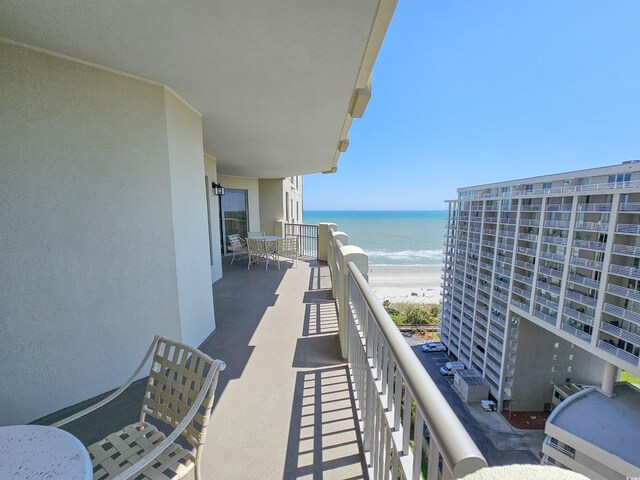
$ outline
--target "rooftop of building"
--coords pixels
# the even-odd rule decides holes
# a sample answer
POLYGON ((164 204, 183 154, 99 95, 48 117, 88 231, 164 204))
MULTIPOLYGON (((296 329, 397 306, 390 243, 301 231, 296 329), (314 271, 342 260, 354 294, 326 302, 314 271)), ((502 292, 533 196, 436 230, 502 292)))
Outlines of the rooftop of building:
POLYGON ((468 369, 460 370, 456 371, 456 375, 458 375, 462 381, 464 381, 467 385, 472 386, 488 386, 488 384, 484 378, 480 374, 474 370, 468 369))
POLYGON ((614 389, 614 396, 608 397, 600 391, 594 388, 586 389, 574 395, 560 404, 548 418, 547 423, 554 425, 592 444, 601 449, 619 457, 630 464, 640 466, 640 450, 638 446, 638 433, 640 429, 640 390, 625 382, 617 383, 614 389))
POLYGON ((458 188, 458 192, 462 192, 510 186, 522 184, 531 184, 555 181, 568 178, 584 178, 619 173, 627 173, 640 171, 640 160, 628 160, 619 164, 589 169, 579 170, 553 174, 516 179, 492 183, 458 188))

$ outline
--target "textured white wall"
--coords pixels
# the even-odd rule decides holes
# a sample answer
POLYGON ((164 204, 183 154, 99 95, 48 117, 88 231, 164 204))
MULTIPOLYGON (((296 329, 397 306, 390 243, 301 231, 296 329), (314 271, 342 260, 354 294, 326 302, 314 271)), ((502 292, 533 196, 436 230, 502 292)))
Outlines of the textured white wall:
POLYGON ((205 172, 209 179, 206 187, 210 189, 209 194, 210 203, 209 207, 211 230, 211 243, 213 264, 211 268, 211 279, 213 283, 222 278, 223 273, 222 268, 221 242, 220 233, 220 215, 219 204, 220 200, 218 196, 214 195, 211 189, 211 182, 218 182, 217 167, 217 162, 215 158, 205 154, 205 172))
POLYGON ((171 191, 173 231, 177 277, 179 307, 183 341, 193 346, 199 346, 215 328, 213 308, 205 184, 204 158, 201 117, 170 92, 165 90, 165 99, 171 191))
POLYGON ((161 87, 33 51, 0 43, 0 250, 0 424, 24 423, 120 385, 136 366, 155 333, 181 340, 184 328, 186 340, 202 338, 210 310, 211 287, 202 283, 201 264, 209 265, 204 222, 204 176, 201 134, 196 120, 166 96, 161 87), (174 226, 196 236, 192 244, 174 226), (186 291, 194 285, 202 296, 199 300, 186 291), (185 279, 189 265, 194 265, 194 279, 185 279), (192 246, 198 250, 192 256, 184 250, 192 246))
POLYGON ((275 222, 279 220, 285 220, 284 205, 284 196, 283 187, 284 181, 281 179, 259 179, 259 186, 260 212, 260 222, 262 229, 268 235, 275 235, 275 222))

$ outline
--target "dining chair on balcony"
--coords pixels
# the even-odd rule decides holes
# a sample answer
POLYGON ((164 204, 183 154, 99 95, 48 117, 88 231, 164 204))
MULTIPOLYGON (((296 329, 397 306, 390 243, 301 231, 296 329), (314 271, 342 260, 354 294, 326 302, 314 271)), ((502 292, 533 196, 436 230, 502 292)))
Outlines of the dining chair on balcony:
POLYGON ((247 238, 254 238, 263 237, 265 236, 265 232, 259 231, 252 231, 247 233, 247 238))
POLYGON ((223 361, 213 359, 197 349, 184 344, 156 336, 138 368, 125 384, 102 401, 51 426, 59 427, 91 412, 111 401, 123 392, 137 377, 151 356, 151 366, 139 421, 111 434, 88 447, 93 467, 93 480, 158 479, 183 479, 195 468, 195 480, 203 480, 200 464, 219 374, 226 366, 223 361), (145 421, 147 415, 155 419, 154 423, 161 423, 173 430, 166 436, 153 425, 145 421), (189 446, 184 447, 175 442, 181 434, 184 438, 182 443, 189 446))
POLYGON ((232 234, 228 235, 228 239, 230 247, 228 248, 234 253, 232 258, 231 263, 232 264, 237 254, 240 259, 243 255, 244 256, 248 255, 248 251, 246 243, 241 238, 238 234, 232 234))
POLYGON ((246 241, 247 241, 248 253, 248 270, 254 264, 256 264, 261 261, 265 261, 267 263, 266 268, 268 268, 268 259, 267 254, 266 243, 264 240, 255 238, 248 237, 246 241))
POLYGON ((278 253, 280 257, 290 258, 293 266, 297 266, 298 254, 298 237, 288 237, 290 238, 285 238, 278 241, 278 253))

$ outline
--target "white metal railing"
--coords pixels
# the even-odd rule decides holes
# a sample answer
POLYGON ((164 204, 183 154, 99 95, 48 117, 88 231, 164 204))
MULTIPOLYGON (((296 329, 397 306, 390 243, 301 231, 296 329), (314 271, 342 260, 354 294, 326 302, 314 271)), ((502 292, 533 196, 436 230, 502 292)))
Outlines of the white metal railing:
POLYGON ((635 322, 636 323, 640 323, 640 314, 630 310, 608 303, 605 303, 603 308, 604 312, 611 314, 623 319, 635 322))
POLYGON ((567 289, 565 293, 566 298, 577 301, 584 304, 589 306, 595 308, 597 304, 597 299, 592 297, 587 296, 567 289))
POLYGON ((521 219, 520 221, 520 225, 535 226, 539 226, 540 220, 538 219, 521 219))
POLYGON ((591 335, 568 324, 562 321, 561 325, 561 329, 571 334, 576 337, 586 341, 590 343, 591 337, 591 335))
POLYGON ((632 299, 633 300, 640 301, 640 291, 631 289, 621 286, 613 284, 607 284, 607 292, 626 298, 632 299))
POLYGON ((608 231, 609 227, 609 223, 595 222, 577 222, 575 228, 577 230, 600 231, 608 231))
POLYGON ((298 255, 307 257, 318 258, 318 225, 285 223, 284 226, 284 236, 287 238, 297 238, 298 251, 298 255))
POLYGON ((557 442, 557 440, 549 436, 547 436, 545 440, 545 444, 558 451, 574 459, 575 451, 572 447, 567 448, 560 446, 557 442))
POLYGON ((598 340, 598 348, 619 358, 635 366, 638 366, 639 357, 632 354, 624 350, 618 348, 614 345, 612 345, 607 342, 603 340, 598 340))
POLYGON ((611 211, 612 205, 611 203, 578 203, 578 211, 593 211, 604 212, 611 211))
POLYGON ((359 417, 363 427, 364 448, 369 468, 369 476, 373 479, 420 479, 424 470, 429 478, 459 478, 486 466, 485 460, 444 398, 400 333, 356 266, 350 262, 346 271, 348 291, 347 328, 348 358, 359 417), (431 434, 425 449, 424 424, 431 434), (442 458, 442 475, 439 474, 439 462, 442 458))
POLYGON ((628 266, 624 266, 615 264, 611 264, 609 270, 611 273, 624 275, 636 278, 640 278, 640 268, 637 268, 628 266))
POLYGON ((635 344, 636 345, 640 346, 640 335, 635 334, 627 330, 622 329, 619 327, 605 321, 603 321, 600 325, 601 330, 617 337, 635 344))
POLYGON ((570 261, 571 265, 580 266, 598 270, 602 270, 603 266, 603 262, 588 259, 580 258, 582 257, 573 256, 570 261))
POLYGON ((561 245, 566 245, 567 243, 567 238, 565 237, 559 237, 544 235, 542 238, 543 242, 552 244, 561 245))
POLYGON ((619 210, 621 211, 640 212, 640 202, 628 202, 624 203, 624 202, 619 204, 619 210))
POLYGON ((600 282, 601 281, 575 274, 569 274, 569 282, 575 283, 593 288, 599 288, 600 282))
MULTIPOLYGON (((487 193, 476 193, 461 198, 461 200, 468 200, 472 198, 481 199, 497 197, 528 196, 537 196, 550 194, 597 191, 606 190, 634 188, 640 186, 640 180, 620 182, 611 182, 595 184, 577 185, 568 185, 561 187, 553 187, 545 189, 539 189, 512 191, 508 191, 495 194, 487 193)), ((463 192, 465 195, 467 192, 463 192)))
POLYGON ((546 206, 546 211, 571 211, 572 209, 572 203, 564 204, 551 203, 546 206))
POLYGON ((640 256, 640 247, 636 246, 618 244, 614 244, 613 248, 613 252, 616 253, 634 256, 640 256))
POLYGON ((539 310, 535 309, 534 308, 534 313, 533 311, 534 316, 543 320, 550 324, 555 325, 557 322, 557 318, 553 316, 544 313, 539 310))
POLYGON ((640 234, 640 225, 632 224, 618 224, 616 227, 616 232, 619 233, 623 233, 640 234))
POLYGON ((564 228, 568 229, 570 226, 570 222, 568 221, 554 220, 545 220, 544 225, 545 227, 556 228, 564 228))
POLYGON ((537 235, 535 234, 523 233, 519 233, 518 236, 519 240, 520 239, 531 241, 537 241, 537 235))
MULTIPOLYGON (((606 247, 606 243, 602 242, 590 241, 577 239, 573 242, 575 247, 585 248, 593 250, 604 251, 606 247)), ((615 250, 615 245, 614 248, 615 250)))
POLYGON ((592 325, 594 319, 592 315, 587 315, 587 314, 567 306, 564 306, 564 314, 568 317, 579 321, 588 325, 592 325))
POLYGON ((543 274, 551 276, 555 278, 561 279, 563 274, 562 270, 546 267, 540 264, 539 268, 539 272, 543 274))

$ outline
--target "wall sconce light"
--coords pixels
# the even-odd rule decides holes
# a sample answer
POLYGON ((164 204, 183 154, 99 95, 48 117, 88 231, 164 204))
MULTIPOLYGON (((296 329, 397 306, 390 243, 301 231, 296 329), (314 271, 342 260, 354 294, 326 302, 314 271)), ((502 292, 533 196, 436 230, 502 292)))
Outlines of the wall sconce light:
POLYGON ((213 182, 212 184, 213 192, 216 195, 221 196, 225 195, 225 189, 218 183, 213 182))

